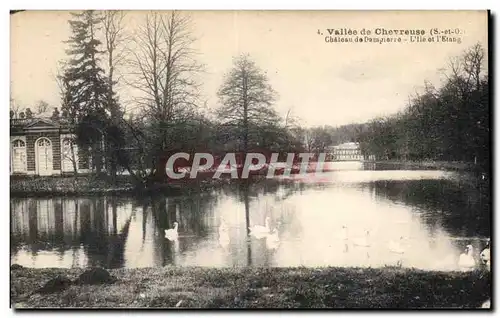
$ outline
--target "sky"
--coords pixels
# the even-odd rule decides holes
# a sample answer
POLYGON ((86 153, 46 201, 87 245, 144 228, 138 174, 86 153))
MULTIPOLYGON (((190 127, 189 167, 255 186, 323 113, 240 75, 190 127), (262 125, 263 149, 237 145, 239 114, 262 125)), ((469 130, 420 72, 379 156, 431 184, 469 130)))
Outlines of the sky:
MULTIPOLYGON (((487 49, 487 11, 259 11, 191 11, 183 13, 191 15, 193 23, 192 31, 197 40, 194 47, 200 52, 198 61, 206 66, 203 76, 203 94, 209 108, 216 108, 218 104, 216 93, 223 80, 224 74, 230 70, 233 56, 243 53, 249 53, 259 67, 267 73, 271 86, 280 94, 275 107, 284 116, 289 110, 304 126, 327 125, 335 126, 366 121, 378 116, 391 114, 400 110, 406 105, 409 95, 415 93, 427 80, 438 86, 443 77, 439 70, 447 65, 449 58, 458 55, 469 47, 479 42, 487 49), (382 28, 389 29, 424 29, 428 35, 431 28, 461 29, 461 43, 325 43, 327 29, 349 28, 354 30, 382 28)), ((55 79, 60 61, 67 59, 65 41, 71 36, 68 21, 70 17, 69 11, 26 11, 11 16, 11 68, 10 72, 11 96, 16 102, 24 107, 33 107, 38 100, 45 100, 53 107, 60 107, 60 97, 55 79)), ((132 33, 136 25, 142 23, 146 11, 129 11, 127 15, 127 32, 132 33)), ((131 90, 123 88, 120 92, 125 101, 131 90)), ((134 109, 134 105, 127 105, 128 109, 134 109)))

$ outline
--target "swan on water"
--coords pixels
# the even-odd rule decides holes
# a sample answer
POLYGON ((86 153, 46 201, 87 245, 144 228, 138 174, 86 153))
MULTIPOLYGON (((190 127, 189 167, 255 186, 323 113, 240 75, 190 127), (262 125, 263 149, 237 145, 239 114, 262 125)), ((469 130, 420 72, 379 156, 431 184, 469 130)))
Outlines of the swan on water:
POLYGON ((369 237, 369 233, 368 229, 365 233, 366 235, 362 237, 358 238, 353 241, 353 245, 358 246, 365 247, 369 247, 370 245, 368 238, 369 237))
POLYGON ((228 246, 230 242, 229 234, 228 231, 221 231, 223 232, 219 232, 219 244, 224 248, 228 246))
POLYGON ((342 239, 345 241, 348 240, 348 231, 347 226, 343 225, 341 230, 340 237, 342 239))
POLYGON ((483 250, 480 255, 481 261, 488 267, 490 267, 490 244, 488 240, 487 245, 483 250))
POLYGON ((219 227, 218 229, 219 235, 222 235, 220 234, 228 231, 228 227, 224 219, 222 218, 221 218, 219 227))
POLYGON ((405 250, 402 245, 401 243, 404 238, 402 235, 399 240, 400 241, 390 241, 388 245, 389 249, 390 252, 398 254, 404 254, 405 250))
POLYGON ((173 248, 173 252, 172 257, 176 257, 173 255, 180 252, 180 248, 179 241, 178 239, 174 239, 172 242, 173 248))
POLYGON ((465 253, 460 254, 458 262, 458 266, 463 270, 472 270, 476 265, 475 258, 474 260, 473 253, 473 249, 472 245, 467 245, 466 250, 465 248, 465 253))
POLYGON ((262 238, 266 236, 270 233, 270 229, 269 224, 270 218, 268 217, 266 217, 264 226, 258 225, 254 225, 253 227, 249 227, 250 232, 250 236, 251 235, 257 238, 262 238))
POLYGON ((486 300, 486 301, 482 303, 481 308, 487 308, 487 309, 491 308, 491 300, 490 299, 486 300))
POLYGON ((280 241, 279 237, 279 233, 276 227, 271 231, 271 233, 270 234, 266 236, 266 247, 269 249, 276 249, 279 245, 280 241))
POLYGON ((219 244, 224 248, 228 246, 230 241, 229 234, 229 230, 226 223, 224 219, 221 219, 221 222, 218 230, 219 234, 219 244))
POLYGON ((178 222, 174 222, 174 227, 171 229, 165 230, 165 237, 170 240, 172 241, 177 240, 178 236, 178 222))

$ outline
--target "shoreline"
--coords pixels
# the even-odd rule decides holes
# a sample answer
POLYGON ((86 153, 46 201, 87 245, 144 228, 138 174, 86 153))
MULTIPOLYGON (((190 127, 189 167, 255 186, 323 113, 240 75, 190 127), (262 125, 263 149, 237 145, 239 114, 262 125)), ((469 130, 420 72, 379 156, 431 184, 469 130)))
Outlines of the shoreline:
POLYGON ((75 177, 71 176, 52 176, 44 177, 30 176, 26 177, 22 176, 16 176, 10 183, 10 196, 16 198, 40 197, 63 196, 100 196, 104 195, 123 196, 166 195, 179 195, 188 194, 193 191, 207 191, 232 184, 236 186, 246 184, 248 180, 252 184, 256 184, 262 182, 288 183, 293 181, 285 179, 267 179, 262 176, 256 175, 244 180, 238 179, 223 178, 217 179, 207 178, 191 180, 183 180, 166 183, 154 183, 147 187, 142 188, 138 188, 132 183, 132 179, 128 176, 118 176, 122 184, 113 184, 94 175, 88 174, 75 177))
MULTIPOLYGON (((196 189, 210 189, 230 183, 238 184, 241 180, 236 180, 225 177, 214 179, 207 175, 195 180, 186 179, 164 183, 155 183, 142 187, 137 187, 132 177, 127 175, 118 175, 114 184, 109 176, 99 176, 92 174, 84 174, 76 176, 48 176, 44 177, 38 176, 10 175, 10 197, 46 197, 50 196, 109 195, 152 195, 156 193, 169 194, 181 194, 196 189)), ((424 161, 420 162, 414 161, 390 161, 368 161, 361 163, 369 167, 374 165, 378 168, 390 168, 385 170, 393 170, 395 166, 399 169, 418 170, 436 170, 457 171, 467 173, 473 173, 478 170, 473 164, 456 162, 424 161)), ((257 182, 274 180, 276 182, 290 182, 285 179, 267 179, 260 175, 253 175, 250 182, 257 182)), ((338 161, 337 163, 344 163, 350 161, 338 161)))
POLYGON ((419 168, 420 169, 429 169, 455 171, 466 171, 470 172, 479 171, 479 165, 475 165, 474 163, 453 161, 432 161, 426 160, 420 161, 406 160, 408 161, 398 160, 383 160, 379 161, 365 162, 369 164, 386 165, 400 166, 404 168, 411 169, 419 168))
POLYGON ((477 270, 470 272, 433 272, 411 269, 388 267, 376 269, 372 268, 337 268, 333 267, 311 268, 273 268, 245 267, 237 268, 169 267, 160 268, 114 269, 107 271, 118 279, 114 283, 90 285, 72 285, 61 291, 43 294, 34 292, 53 277, 60 276, 73 280, 84 272, 84 268, 66 269, 55 268, 39 269, 25 268, 11 269, 11 303, 14 308, 27 308, 56 307, 60 308, 75 307, 168 308, 328 308, 480 308, 483 302, 491 298, 491 273, 477 270))
POLYGON ((131 176, 120 175, 116 177, 117 182, 113 183, 108 176, 101 177, 91 174, 81 175, 75 176, 49 176, 45 177, 33 176, 16 176, 10 180, 10 193, 11 197, 35 197, 58 196, 88 196, 113 195, 117 196, 124 195, 151 195, 156 193, 171 194, 178 194, 195 189, 212 188, 218 184, 224 184, 224 182, 209 182, 201 180, 197 182, 176 182, 160 184, 161 183, 153 184, 147 187, 138 188, 131 176))

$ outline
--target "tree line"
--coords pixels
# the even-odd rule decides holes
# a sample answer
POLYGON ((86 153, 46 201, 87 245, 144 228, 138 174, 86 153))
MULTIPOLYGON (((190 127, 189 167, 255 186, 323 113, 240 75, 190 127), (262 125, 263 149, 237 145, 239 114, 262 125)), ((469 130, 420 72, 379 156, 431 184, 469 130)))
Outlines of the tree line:
MULTIPOLYGON (((289 152, 326 152, 330 146, 346 142, 359 142, 363 154, 374 154, 380 159, 431 159, 487 162, 489 155, 489 112, 488 79, 484 69, 484 51, 478 44, 453 61, 447 80, 440 89, 426 83, 425 92, 412 98, 406 109, 393 116, 378 118, 366 123, 340 126, 302 127, 290 110, 285 116, 280 116, 274 106, 280 95, 271 87, 265 71, 259 68, 248 54, 236 55, 217 92, 218 107, 209 110, 201 94, 203 67, 198 61, 198 53, 193 47, 196 40, 192 32, 192 23, 189 16, 176 12, 148 12, 133 32, 125 28, 126 14, 121 11, 88 11, 70 14, 71 37, 67 40, 67 59, 63 61, 57 79, 61 100, 61 113, 55 108, 52 118, 65 118, 76 137, 71 142, 90 155, 93 169, 98 173, 105 172, 114 177, 120 169, 127 170, 139 184, 165 177, 165 163, 170 154, 180 151, 190 153, 203 151, 222 154, 229 151, 245 152, 261 149, 285 154, 289 152), (137 111, 126 111, 125 102, 120 100, 119 87, 135 93, 127 105, 137 111)), ((30 118, 34 113, 28 109, 23 112, 11 106, 11 118, 30 118)), ((36 113, 47 112, 48 105, 43 101, 36 104, 36 113)), ((77 174, 77 163, 73 154, 74 173, 77 174)))
POLYGON ((394 115, 382 118, 378 118, 358 127, 357 139, 360 143, 363 152, 374 154, 380 159, 399 160, 433 160, 473 162, 484 168, 489 167, 490 159, 490 149, 489 82, 485 51, 481 44, 476 44, 461 55, 451 59, 447 69, 442 71, 446 78, 439 89, 426 81, 423 93, 417 94, 410 99, 405 109, 394 115))
POLYGON ((105 171, 114 177, 120 168, 127 170, 139 182, 165 178, 165 163, 171 153, 180 151, 191 153, 198 151, 220 152, 235 151, 247 152, 252 149, 261 148, 284 152, 300 150, 301 144, 299 135, 295 133, 296 126, 291 119, 281 117, 274 108, 278 95, 272 88, 266 75, 247 54, 236 56, 217 93, 220 106, 211 111, 206 109, 206 104, 200 93, 202 84, 200 80, 205 68, 197 60, 198 52, 193 49, 193 44, 196 40, 192 34, 190 17, 175 11, 169 13, 149 12, 133 33, 127 34, 125 27, 125 13, 117 11, 88 11, 73 14, 69 23, 73 34, 68 41, 68 56, 58 78, 64 115, 71 123, 76 137, 74 141, 80 148, 88 149, 94 169, 97 173, 105 171), (118 84, 136 92, 131 103, 137 111, 132 115, 125 116, 125 108, 117 93, 118 84))

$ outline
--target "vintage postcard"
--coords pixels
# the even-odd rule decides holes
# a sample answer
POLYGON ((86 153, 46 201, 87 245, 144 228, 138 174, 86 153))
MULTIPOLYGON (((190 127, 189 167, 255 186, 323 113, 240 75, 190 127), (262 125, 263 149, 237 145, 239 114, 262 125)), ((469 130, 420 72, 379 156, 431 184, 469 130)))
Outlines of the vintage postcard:
POLYGON ((491 308, 491 147, 489 11, 28 11, 10 13, 10 291, 12 308, 313 308, 352 309, 491 308))

